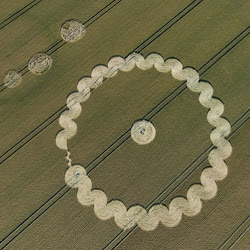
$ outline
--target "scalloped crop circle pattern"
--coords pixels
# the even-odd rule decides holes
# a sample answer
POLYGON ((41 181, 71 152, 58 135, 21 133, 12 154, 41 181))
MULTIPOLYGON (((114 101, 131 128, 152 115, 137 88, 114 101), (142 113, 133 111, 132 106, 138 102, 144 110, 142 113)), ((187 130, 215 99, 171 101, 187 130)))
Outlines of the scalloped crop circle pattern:
POLYGON ((184 68, 180 61, 176 59, 168 59, 164 61, 161 55, 154 53, 150 53, 145 59, 141 54, 133 53, 125 58, 118 56, 112 57, 109 61, 107 66, 99 65, 93 68, 91 76, 82 78, 78 83, 77 87, 78 91, 70 94, 66 101, 68 109, 62 113, 59 119, 59 123, 63 129, 56 136, 56 145, 67 152, 66 158, 68 166, 68 169, 65 174, 65 180, 68 186, 78 189, 77 194, 77 198, 80 203, 85 206, 89 206, 93 205, 96 216, 102 220, 106 220, 113 217, 117 225, 124 230, 132 227, 137 224, 142 230, 149 231, 154 230, 160 222, 167 227, 173 227, 179 224, 183 214, 187 216, 195 216, 201 211, 202 205, 202 200, 209 200, 216 196, 217 190, 216 181, 222 180, 227 176, 228 170, 225 160, 232 154, 232 147, 229 141, 225 138, 230 134, 231 128, 230 123, 221 116, 224 111, 224 106, 221 101, 213 97, 213 88, 209 83, 199 80, 199 75, 197 71, 190 67, 184 68), (115 76, 119 70, 126 72, 130 71, 136 66, 144 71, 154 66, 160 72, 165 73, 170 72, 174 78, 180 81, 186 81, 187 86, 191 91, 199 93, 199 101, 201 105, 209 109, 207 116, 207 120, 211 125, 215 127, 210 134, 211 141, 215 147, 211 151, 208 156, 208 160, 211 166, 202 171, 200 179, 200 184, 195 184, 190 187, 187 192, 186 198, 180 197, 176 197, 172 199, 168 207, 163 204, 155 204, 147 211, 142 205, 132 205, 127 209, 123 202, 119 200, 108 200, 106 193, 99 189, 92 189, 92 182, 85 169, 81 165, 77 164, 72 165, 72 161, 66 141, 76 135, 77 131, 77 126, 74 121, 81 113, 82 108, 80 103, 87 100, 90 96, 90 89, 98 88, 103 82, 104 78, 110 78, 115 76))

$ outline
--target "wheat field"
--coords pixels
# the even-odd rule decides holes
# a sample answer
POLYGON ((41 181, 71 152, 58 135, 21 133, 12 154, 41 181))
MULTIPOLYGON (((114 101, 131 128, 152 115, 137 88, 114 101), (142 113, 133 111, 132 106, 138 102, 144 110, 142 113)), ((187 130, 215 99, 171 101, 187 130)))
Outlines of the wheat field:
MULTIPOLYGON (((250 77, 249 68, 250 60, 249 19, 250 3, 245 0, 234 1, 230 0, 189 0, 183 1, 163 0, 100 0, 96 1, 36 0, 8 1, 2 0, 0 4, 0 80, 0 178, 0 249, 200 249, 249 249, 250 179, 249 172, 250 152, 250 77), (61 128, 59 121, 60 114, 67 109, 66 102, 68 96, 77 90, 77 83, 83 77, 91 76, 92 69, 97 65, 107 65, 110 58, 120 55, 124 58, 134 52, 139 53, 145 57, 151 53, 159 53, 164 59, 177 58, 183 65, 195 68, 201 79, 210 83, 214 90, 213 95, 224 103, 225 110, 223 114, 233 128, 227 138, 233 147, 233 153, 226 161, 228 169, 227 178, 217 182, 218 192, 213 199, 202 202, 201 212, 193 217, 183 216, 178 226, 170 228, 160 224, 155 230, 148 232, 142 230, 137 225, 124 231, 111 219, 104 221, 96 217, 93 206, 82 206, 77 199, 77 190, 66 185, 64 178, 67 169, 66 152, 56 147, 56 137, 61 128), (73 43, 64 41, 59 31, 64 22, 71 19, 81 20, 87 32, 80 40, 73 43), (53 61, 46 71, 39 75, 30 73, 28 65, 29 59, 38 53, 47 53, 53 61), (22 81, 11 89, 4 85, 4 77, 10 69, 20 73, 22 81)), ((200 183, 201 172, 210 165, 207 157, 214 146, 209 137, 213 128, 207 121, 208 110, 199 103, 199 94, 189 90, 185 81, 178 81, 169 73, 160 73, 154 68, 143 70, 135 68, 128 72, 118 72, 116 76, 105 79, 102 85, 92 91, 89 99, 82 103, 81 115, 75 119, 77 126, 77 134, 67 141, 73 163, 83 165, 95 188, 104 190, 109 199, 119 199, 128 207, 139 204, 148 209, 154 204, 164 203, 167 207, 175 197, 186 197, 190 185, 200 183), (157 131, 154 140, 147 145, 140 145, 131 139, 131 128, 135 122, 142 119, 151 121, 157 131)))

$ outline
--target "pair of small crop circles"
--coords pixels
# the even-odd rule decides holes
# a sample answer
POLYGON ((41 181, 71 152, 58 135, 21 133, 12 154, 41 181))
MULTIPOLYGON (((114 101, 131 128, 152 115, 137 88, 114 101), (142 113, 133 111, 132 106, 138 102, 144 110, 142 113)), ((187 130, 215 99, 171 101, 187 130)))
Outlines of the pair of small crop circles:
MULTIPOLYGON (((73 19, 69 20, 68 20, 62 24, 60 32, 61 34, 62 39, 66 42, 70 42, 71 43, 76 42, 83 38, 86 33, 86 29, 84 25, 81 21, 73 19)), ((52 65, 52 60, 51 56, 45 53, 41 52, 38 53, 32 56, 28 62, 28 67, 29 71, 36 75, 40 75, 44 73, 49 70, 52 65)), ((12 88, 13 88, 20 84, 22 79, 22 75, 20 71, 15 70, 12 70, 8 71, 5 77, 4 82, 5 87, 12 88)))

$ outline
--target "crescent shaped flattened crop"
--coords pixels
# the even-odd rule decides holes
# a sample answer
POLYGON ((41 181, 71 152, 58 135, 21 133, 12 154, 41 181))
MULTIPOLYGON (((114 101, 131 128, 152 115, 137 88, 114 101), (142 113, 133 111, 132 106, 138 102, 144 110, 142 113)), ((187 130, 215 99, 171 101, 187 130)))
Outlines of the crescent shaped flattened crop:
POLYGON ((78 200, 82 205, 87 206, 93 205, 96 216, 102 220, 106 220, 114 217, 115 222, 120 228, 125 229, 131 228, 137 224, 143 230, 150 231, 155 229, 160 222, 167 227, 173 227, 179 224, 183 214, 189 216, 195 216, 201 211, 202 205, 201 200, 209 200, 216 196, 217 190, 216 181, 222 180, 227 176, 228 170, 225 160, 232 154, 232 147, 229 141, 225 138, 230 134, 231 128, 230 124, 226 119, 221 117, 224 111, 224 106, 221 101, 213 97, 213 88, 209 83, 199 80, 199 75, 197 71, 190 67, 184 68, 179 60, 175 59, 164 60, 160 54, 152 53, 145 58, 140 53, 133 53, 125 58, 118 56, 112 57, 109 61, 107 66, 99 65, 93 68, 91 76, 82 78, 78 83, 77 87, 78 92, 71 93, 67 99, 67 105, 68 109, 62 113, 59 119, 59 123, 63 129, 56 135, 56 145, 67 152, 66 158, 68 166, 68 169, 65 174, 65 180, 68 186, 74 188, 78 188, 77 196, 78 200), (186 198, 180 197, 176 197, 172 199, 168 207, 163 204, 155 204, 147 211, 142 205, 132 205, 128 210, 122 201, 113 199, 109 201, 105 193, 99 189, 92 189, 92 182, 83 166, 77 164, 73 164, 67 144, 67 140, 76 135, 77 130, 77 126, 74 121, 81 113, 82 108, 80 103, 87 100, 90 96, 90 90, 96 88, 103 83, 103 79, 114 77, 119 70, 126 72, 130 71, 136 66, 144 71, 154 66, 160 72, 165 73, 170 72, 175 79, 182 81, 186 81, 187 87, 192 91, 200 93, 199 98, 201 105, 209 109, 207 119, 210 124, 215 127, 210 134, 211 141, 215 147, 211 151, 208 156, 208 160, 211 166, 202 171, 200 179, 201 184, 195 184, 190 187, 187 192, 186 198))

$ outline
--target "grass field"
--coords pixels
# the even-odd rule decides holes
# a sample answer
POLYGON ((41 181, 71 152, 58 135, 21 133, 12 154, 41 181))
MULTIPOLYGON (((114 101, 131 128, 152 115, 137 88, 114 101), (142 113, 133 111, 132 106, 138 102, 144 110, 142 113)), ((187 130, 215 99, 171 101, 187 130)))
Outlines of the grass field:
MULTIPOLYGON (((14 15, 15 17, 19 14, 23 12, 22 11, 28 7, 29 7, 30 3, 31 3, 30 0, 28 0, 16 1, 11 4, 10 5, 8 0, 2 0, 0 4, 1 14, 1 19, 0 24, 1 22, 1 27, 6 25, 7 27, 8 23, 14 19, 14 15), (12 18, 13 16, 13 19, 12 18)), ((31 5, 33 5, 32 3, 31 5)))
MULTIPOLYGON (((0 137, 1 190, 0 197, 0 246, 9 249, 74 249, 182 249, 210 249, 225 248, 246 249, 249 242, 248 232, 250 204, 249 195, 249 156, 250 142, 249 138, 250 96, 249 71, 246 65, 250 64, 249 51, 249 4, 246 0, 236 1, 159 1, 124 1, 56 1, 51 2, 43 0, 1 29, 0 76, 2 80, 9 69, 24 69, 22 83, 14 89, 0 89, 0 137), (211 82, 215 91, 214 95, 222 100, 225 106, 225 116, 232 124, 232 133, 229 138, 233 147, 233 155, 227 160, 229 171, 227 178, 218 184, 219 188, 217 196, 213 200, 204 202, 202 212, 195 217, 184 217, 177 228, 166 228, 161 225, 154 232, 144 232, 138 228, 122 232, 112 220, 101 221, 95 215, 92 207, 83 207, 77 202, 76 191, 65 186, 64 175, 66 168, 65 153, 55 146, 55 137, 60 128, 58 120, 61 111, 65 109, 67 95, 76 89, 79 77, 90 75, 92 68, 98 64, 106 64, 110 57, 116 55, 125 56, 135 50, 145 56, 151 52, 159 52, 164 58, 173 57, 180 59, 184 66, 191 66, 197 69, 202 79, 211 82), (54 45, 60 38, 60 25, 69 18, 76 18, 88 23, 86 36, 75 44, 54 45), (25 70, 28 59, 34 54, 50 48, 53 60, 52 69, 40 76, 35 76, 25 70)), ((106 80, 102 86, 92 92, 90 99, 83 106, 83 112, 76 121, 78 126, 77 135, 68 143, 74 163, 81 163, 87 169, 95 187, 105 191, 109 199, 120 198, 128 207, 138 203, 148 208, 152 203, 161 202, 168 204, 174 196, 185 196, 190 184, 198 182, 202 171, 208 165, 207 156, 212 147, 209 135, 212 129, 206 118, 207 110, 198 102, 198 95, 187 89, 185 83, 174 80, 171 74, 160 73, 153 69, 145 71, 136 69, 125 73, 120 72, 114 78, 106 80), (144 146, 139 146, 130 137, 130 128, 135 121, 144 117, 151 120, 157 131, 154 141, 144 146)), ((11 5, 3 0, 0 14, 3 21, 30 2, 24 1, 11 5)))

